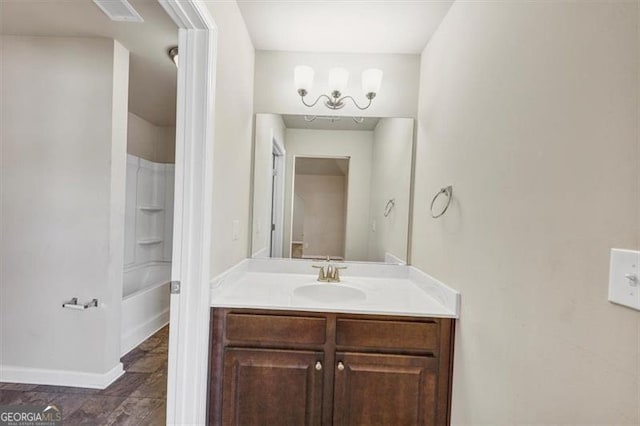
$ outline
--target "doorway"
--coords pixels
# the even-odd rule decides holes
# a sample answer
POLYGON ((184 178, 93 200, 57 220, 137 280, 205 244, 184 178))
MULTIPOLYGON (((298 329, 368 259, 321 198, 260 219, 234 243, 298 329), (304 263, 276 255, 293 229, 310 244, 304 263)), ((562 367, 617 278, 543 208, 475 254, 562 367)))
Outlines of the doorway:
POLYGON ((346 216, 348 200, 349 166, 349 158, 341 157, 301 157, 297 156, 294 160, 294 170, 292 208, 291 254, 293 258, 314 259, 324 259, 328 256, 335 260, 344 260, 345 254, 346 216))

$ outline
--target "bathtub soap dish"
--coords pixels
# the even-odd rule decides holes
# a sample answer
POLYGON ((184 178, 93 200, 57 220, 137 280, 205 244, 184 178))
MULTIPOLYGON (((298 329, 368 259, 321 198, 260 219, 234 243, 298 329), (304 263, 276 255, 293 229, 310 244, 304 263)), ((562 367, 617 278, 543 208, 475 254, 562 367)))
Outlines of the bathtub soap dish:
POLYGON ((64 308, 80 310, 84 310, 93 307, 98 307, 98 300, 97 298, 91 299, 93 300, 84 304, 78 304, 78 299, 79 298, 75 297, 69 301, 62 304, 63 309, 64 308))

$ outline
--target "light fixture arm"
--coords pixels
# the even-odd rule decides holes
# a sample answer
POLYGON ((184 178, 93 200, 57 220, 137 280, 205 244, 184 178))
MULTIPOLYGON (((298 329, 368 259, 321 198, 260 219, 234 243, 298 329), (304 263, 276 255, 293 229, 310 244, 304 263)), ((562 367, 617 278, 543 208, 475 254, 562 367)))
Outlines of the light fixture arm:
POLYGON ((325 94, 320 94, 314 102, 310 104, 305 101, 305 97, 307 94, 307 90, 301 89, 297 91, 301 98, 303 104, 308 107, 314 107, 322 98, 326 98, 325 104, 329 109, 336 110, 340 109, 344 107, 344 101, 348 99, 360 110, 364 110, 370 107, 371 104, 376 95, 375 93, 367 93, 366 97, 368 100, 368 104, 365 106, 360 106, 355 99, 351 96, 344 96, 340 97, 340 92, 336 91, 332 92, 332 97, 325 94))
POLYGON ((305 102, 304 97, 306 96, 307 92, 299 89, 298 93, 300 94, 301 100, 304 105, 308 107, 314 107, 320 100, 323 97, 327 99, 327 102, 332 102, 331 98, 328 95, 324 94, 320 95, 313 103, 309 104, 305 102))
POLYGON ((369 96, 369 94, 367 95, 368 103, 366 106, 362 107, 358 104, 356 100, 351 96, 345 96, 340 99, 336 102, 342 104, 344 100, 349 99, 352 101, 352 102, 358 109, 363 110, 367 109, 372 104, 372 100, 375 95, 376 94, 370 94, 374 96, 369 96))

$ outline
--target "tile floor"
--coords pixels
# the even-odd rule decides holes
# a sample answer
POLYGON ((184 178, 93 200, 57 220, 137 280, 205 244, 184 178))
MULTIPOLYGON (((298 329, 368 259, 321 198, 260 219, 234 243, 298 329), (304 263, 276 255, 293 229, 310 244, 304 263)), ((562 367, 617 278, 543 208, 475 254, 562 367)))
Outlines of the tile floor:
POLYGON ((54 404, 62 408, 64 425, 84 424, 97 425, 165 425, 167 367, 168 345, 168 326, 160 330, 122 358, 125 374, 104 390, 55 386, 0 383, 0 405, 27 404, 31 405, 54 404))

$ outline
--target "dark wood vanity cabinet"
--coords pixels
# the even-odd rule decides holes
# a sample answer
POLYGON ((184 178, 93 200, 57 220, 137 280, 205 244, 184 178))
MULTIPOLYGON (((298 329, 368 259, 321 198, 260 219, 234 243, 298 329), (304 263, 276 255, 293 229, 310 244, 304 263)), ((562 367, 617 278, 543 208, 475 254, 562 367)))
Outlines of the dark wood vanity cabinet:
POLYGON ((435 358, 420 356, 386 355, 355 353, 337 353, 339 368, 336 372, 334 381, 333 424, 338 425, 436 425, 437 369, 435 358))
POLYGON ((224 363, 222 399, 222 424, 235 425, 277 425, 281 424, 300 425, 321 425, 323 372, 314 367, 322 364, 323 356, 321 352, 236 348, 224 350, 224 363))
POLYGON ((211 341, 208 414, 210 425, 394 425, 449 425, 454 320, 450 319, 367 315, 213 308, 211 315, 211 341))

